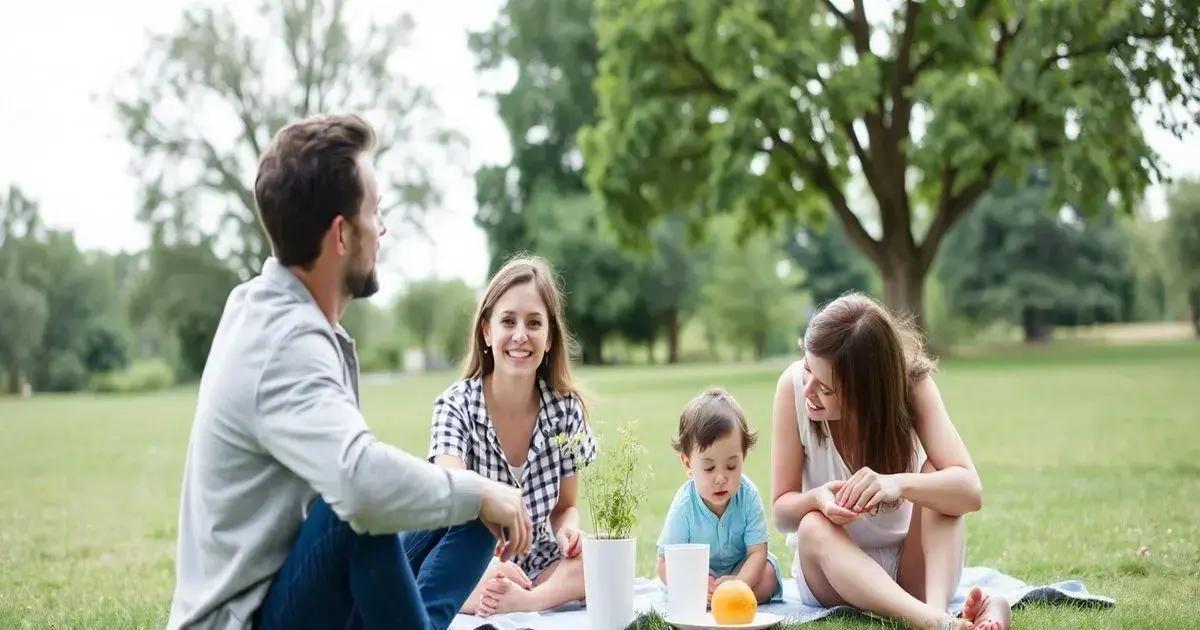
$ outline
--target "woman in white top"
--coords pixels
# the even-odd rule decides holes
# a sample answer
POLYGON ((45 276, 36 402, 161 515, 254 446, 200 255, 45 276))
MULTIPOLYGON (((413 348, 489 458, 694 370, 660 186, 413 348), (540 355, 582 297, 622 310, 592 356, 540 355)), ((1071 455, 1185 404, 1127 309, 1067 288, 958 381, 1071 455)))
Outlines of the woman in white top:
POLYGON ((824 306, 810 321, 803 344, 804 358, 790 366, 780 377, 775 395, 772 464, 772 491, 775 522, 796 547, 793 573, 805 604, 817 607, 845 604, 927 628, 976 628, 994 630, 1009 627, 1011 614, 1007 601, 972 589, 962 619, 950 617, 946 608, 960 580, 965 552, 964 514, 981 509, 982 485, 965 446, 948 415, 932 376, 934 365, 911 326, 895 320, 880 304, 862 294, 847 294, 824 306))
POLYGON ((589 463, 597 453, 568 355, 572 340, 564 320, 560 293, 548 266, 536 256, 510 259, 491 279, 477 308, 461 380, 451 385, 434 403, 429 459, 442 467, 473 470, 484 477, 520 488, 533 527, 529 551, 512 561, 490 567, 461 609, 478 615, 548 609, 584 597, 575 454, 553 442, 558 435, 580 436, 578 457, 589 463))

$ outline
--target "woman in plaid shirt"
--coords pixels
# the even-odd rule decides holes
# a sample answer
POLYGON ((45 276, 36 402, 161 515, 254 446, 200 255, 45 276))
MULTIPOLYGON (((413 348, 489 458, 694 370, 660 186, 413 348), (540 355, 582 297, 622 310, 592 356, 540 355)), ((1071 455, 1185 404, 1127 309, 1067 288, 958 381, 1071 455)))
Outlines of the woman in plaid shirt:
POLYGON ((520 488, 534 526, 532 546, 524 556, 489 568, 461 611, 482 616, 498 613, 548 609, 584 597, 582 555, 577 504, 579 493, 574 460, 569 452, 551 442, 556 435, 583 435, 582 458, 589 463, 596 455, 594 439, 585 419, 585 408, 569 362, 568 350, 573 341, 562 317, 561 297, 549 267, 538 257, 513 258, 492 277, 478 307, 471 331, 470 351, 464 360, 463 379, 450 386, 434 403, 429 460, 444 467, 473 470, 482 476, 520 488))

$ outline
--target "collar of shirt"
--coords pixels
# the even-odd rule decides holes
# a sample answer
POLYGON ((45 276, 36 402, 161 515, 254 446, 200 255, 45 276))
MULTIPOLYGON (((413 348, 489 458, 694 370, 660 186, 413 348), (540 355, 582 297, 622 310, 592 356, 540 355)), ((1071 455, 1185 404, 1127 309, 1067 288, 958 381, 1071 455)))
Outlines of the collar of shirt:
MULTIPOLYGON (((537 381, 539 393, 539 409, 536 428, 531 437, 530 447, 525 461, 526 465, 545 450, 554 431, 555 420, 563 415, 563 410, 555 411, 562 399, 553 392, 540 376, 537 381)), ((470 384, 470 393, 478 398, 479 413, 473 420, 485 428, 490 447, 503 457, 506 464, 508 464, 486 405, 486 401, 483 391, 483 377, 475 377, 470 384)))

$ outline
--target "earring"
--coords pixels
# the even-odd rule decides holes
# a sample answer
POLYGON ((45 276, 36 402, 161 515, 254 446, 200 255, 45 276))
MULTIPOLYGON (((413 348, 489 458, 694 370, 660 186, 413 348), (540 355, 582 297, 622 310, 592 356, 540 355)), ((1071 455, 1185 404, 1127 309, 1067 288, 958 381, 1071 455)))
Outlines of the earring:
POLYGON ((483 353, 485 354, 489 354, 490 352, 490 346, 485 346, 484 350, 483 348, 483 353))

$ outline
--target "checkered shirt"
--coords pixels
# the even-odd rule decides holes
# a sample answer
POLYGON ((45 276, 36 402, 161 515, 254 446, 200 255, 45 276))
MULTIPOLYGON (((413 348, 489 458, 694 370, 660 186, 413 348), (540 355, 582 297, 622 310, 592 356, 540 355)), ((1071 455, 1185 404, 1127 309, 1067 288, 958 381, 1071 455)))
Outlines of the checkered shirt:
POLYGON ((572 395, 561 395, 551 390, 543 379, 539 378, 540 410, 526 460, 524 479, 519 483, 512 474, 484 402, 482 378, 477 377, 453 383, 434 403, 429 456, 431 462, 439 454, 453 455, 463 461, 467 468, 483 476, 521 489, 534 529, 532 543, 528 552, 516 561, 531 578, 562 557, 549 519, 558 502, 561 479, 576 475, 575 462, 568 450, 552 443, 553 436, 583 434, 585 438, 580 453, 589 464, 596 456, 596 443, 590 428, 585 421, 580 401, 572 395))

